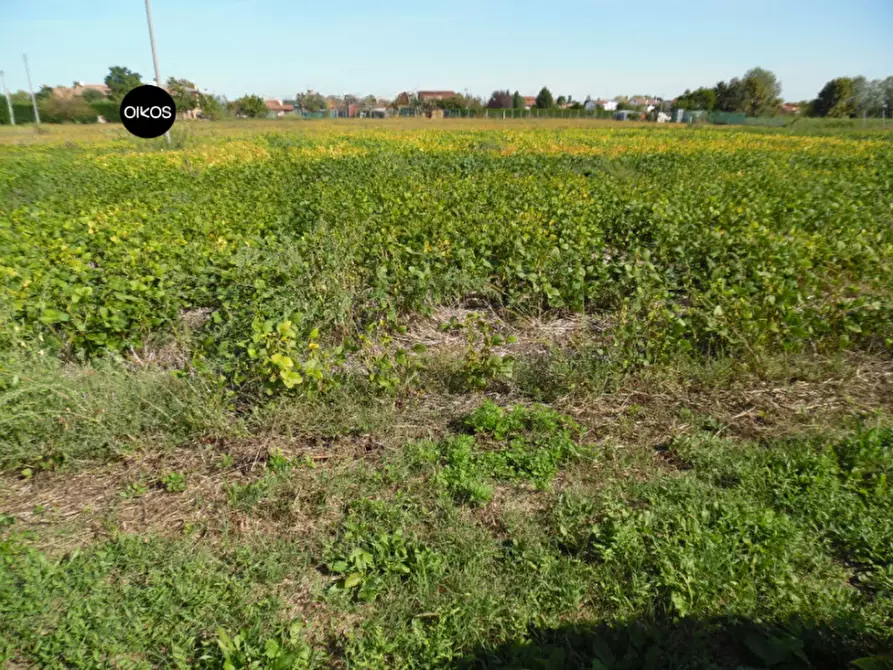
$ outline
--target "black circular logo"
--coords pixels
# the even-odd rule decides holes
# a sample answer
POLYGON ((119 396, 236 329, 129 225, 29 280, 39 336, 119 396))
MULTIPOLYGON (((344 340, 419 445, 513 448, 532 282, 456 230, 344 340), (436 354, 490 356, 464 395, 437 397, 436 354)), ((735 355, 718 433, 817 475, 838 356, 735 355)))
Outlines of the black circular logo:
POLYGON ((131 133, 139 137, 147 139, 159 137, 168 131, 172 126, 176 117, 176 108, 173 98, 162 88, 151 85, 142 85, 128 92, 123 99, 120 108, 120 116, 124 126, 131 133))

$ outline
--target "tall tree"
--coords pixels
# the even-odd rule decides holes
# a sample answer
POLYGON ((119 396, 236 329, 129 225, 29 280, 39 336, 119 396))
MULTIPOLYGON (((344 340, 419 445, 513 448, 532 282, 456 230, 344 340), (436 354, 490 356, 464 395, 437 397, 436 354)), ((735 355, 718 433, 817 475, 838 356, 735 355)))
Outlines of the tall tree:
POLYGON ((302 110, 310 113, 325 111, 328 107, 327 101, 321 94, 310 89, 305 92, 296 94, 296 99, 298 107, 302 110))
POLYGON ((889 76, 881 82, 881 88, 883 92, 886 117, 890 117, 893 113, 893 76, 889 76))
POLYGON ((746 94, 745 111, 749 116, 760 116, 772 114, 776 112, 781 103, 780 97, 782 86, 773 72, 756 66, 744 74, 743 83, 746 94))
POLYGON ((519 91, 516 90, 512 97, 512 108, 518 110, 522 110, 526 108, 524 97, 520 95, 519 91))
POLYGON ((110 66, 109 73, 105 78, 105 83, 109 88, 109 98, 113 100, 119 101, 131 90, 142 85, 141 75, 126 68, 121 66, 110 66))
POLYGON ((255 118, 265 116, 268 111, 265 101, 260 97, 256 95, 246 95, 236 101, 236 109, 237 113, 251 118, 255 118))
POLYGON ((552 95, 548 88, 544 86, 536 97, 536 107, 540 109, 548 109, 554 107, 554 100, 552 95))
POLYGON ((860 76, 853 79, 854 97, 854 105, 857 113, 861 116, 880 116, 885 103, 885 94, 883 81, 878 79, 869 81, 864 76, 860 76))
POLYGON ((848 77, 839 77, 826 83, 810 106, 810 113, 815 116, 850 117, 855 114, 854 85, 853 79, 848 77))
POLYGON ((727 112, 742 112, 746 111, 747 101, 747 91, 743 81, 737 78, 733 78, 727 83, 723 81, 718 82, 715 88, 716 96, 716 109, 727 112))
POLYGON ((54 97, 54 91, 53 87, 46 85, 42 85, 39 90, 35 95, 35 97, 39 102, 47 100, 54 97))
POLYGON ((487 105, 488 108, 493 109, 509 109, 513 107, 513 96, 511 92, 507 90, 497 90, 492 93, 487 105))
POLYGON ((201 113, 202 117, 212 120, 218 120, 223 117, 226 106, 226 99, 218 98, 212 95, 199 94, 199 105, 201 109, 201 113))
POLYGON ((702 87, 692 91, 687 89, 684 93, 676 98, 675 106, 680 109, 713 111, 717 104, 717 96, 716 89, 702 87))
POLYGON ((171 77, 167 80, 166 87, 174 101, 177 111, 181 113, 190 111, 199 106, 199 95, 195 85, 192 81, 171 77))

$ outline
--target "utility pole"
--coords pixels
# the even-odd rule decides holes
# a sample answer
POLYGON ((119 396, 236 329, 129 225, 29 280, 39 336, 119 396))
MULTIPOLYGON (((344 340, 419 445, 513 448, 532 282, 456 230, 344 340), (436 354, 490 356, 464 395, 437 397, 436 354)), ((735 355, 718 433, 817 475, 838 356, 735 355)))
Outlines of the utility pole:
POLYGON ((10 96, 7 88, 6 88, 4 72, 0 69, 0 83, 2 83, 3 91, 6 98, 7 103, 9 112, 10 120, 11 125, 15 126, 15 118, 10 96))
MULTIPOLYGON (((158 61, 151 14, 150 0, 145 0, 145 4, 147 17, 150 41, 153 59, 156 84, 158 87, 162 87, 162 83, 158 61)), ((171 143, 170 131, 166 131, 165 136, 169 146, 171 143)))
POLYGON ((23 59, 26 71, 27 78, 33 106, 35 121, 38 126, 40 125, 40 120, 36 98, 34 93, 28 64, 27 55, 23 53, 23 59))

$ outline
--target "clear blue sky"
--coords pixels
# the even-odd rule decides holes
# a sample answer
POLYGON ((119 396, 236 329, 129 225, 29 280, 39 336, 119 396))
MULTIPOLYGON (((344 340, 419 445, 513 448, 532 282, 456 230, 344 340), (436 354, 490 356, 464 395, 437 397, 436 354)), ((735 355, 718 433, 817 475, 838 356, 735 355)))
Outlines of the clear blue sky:
MULTIPOLYGON (((716 0, 638 0, 334 0, 153 0, 152 5, 162 76, 188 77, 200 86, 232 98, 250 92, 272 97, 292 97, 296 91, 312 88, 325 93, 392 96, 403 90, 449 89, 487 96, 494 88, 507 88, 531 95, 547 84, 554 94, 601 97, 640 93, 673 97, 684 90, 739 75, 755 64, 773 70, 783 83, 783 97, 789 100, 812 98, 828 78, 861 73, 870 78, 893 76, 893 0, 747 0, 735 4, 716 0)), ((73 80, 101 83, 110 65, 123 65, 142 73, 144 81, 154 79, 143 0, 0 0, 0 63, 11 91, 26 87, 21 54, 28 52, 34 84, 70 85, 73 80)))

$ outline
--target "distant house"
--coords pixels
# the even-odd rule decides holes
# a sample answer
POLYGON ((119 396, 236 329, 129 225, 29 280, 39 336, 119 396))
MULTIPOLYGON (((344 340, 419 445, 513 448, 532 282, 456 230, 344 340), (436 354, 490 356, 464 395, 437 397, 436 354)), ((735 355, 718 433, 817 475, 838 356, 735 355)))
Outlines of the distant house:
POLYGON ((614 118, 619 121, 634 120, 640 120, 642 116, 642 112, 633 110, 622 110, 616 112, 614 118))
POLYGON ((799 104, 787 102, 782 105, 781 109, 783 113, 790 114, 798 114, 800 111, 800 106, 799 104))
POLYGON ((109 87, 104 84, 86 84, 83 82, 78 82, 73 88, 74 93, 77 95, 83 95, 86 91, 91 90, 101 93, 103 96, 107 97, 110 91, 109 87))
POLYGON ((525 96, 523 97, 525 109, 529 110, 530 109, 536 106, 536 96, 525 96))
POLYGON ((104 84, 86 84, 82 82, 76 82, 74 86, 70 87, 59 86, 52 89, 53 96, 60 99, 70 99, 76 96, 81 96, 88 91, 92 90, 100 93, 103 97, 107 97, 110 91, 109 87, 104 84))
POLYGON ((417 95, 420 102, 424 103, 427 102, 432 102, 454 97, 458 94, 454 91, 447 90, 435 91, 418 91, 417 95))
POLYGON ((294 114, 294 105, 290 104, 285 104, 281 99, 268 99, 264 101, 268 111, 267 117, 280 118, 288 114, 294 114))
POLYGON ((618 104, 616 100, 605 100, 601 99, 595 100, 590 99, 584 103, 584 109, 587 111, 594 111, 600 108, 606 111, 616 111, 618 104))

